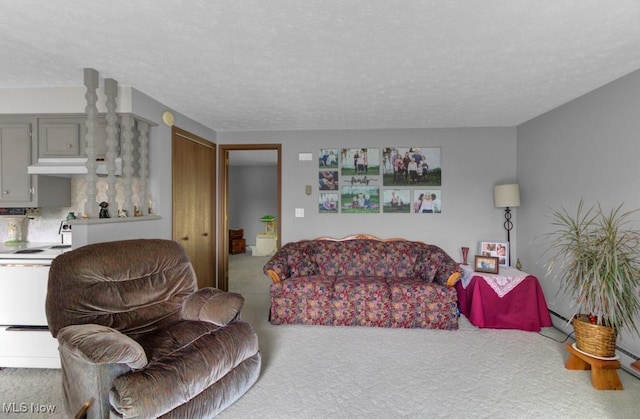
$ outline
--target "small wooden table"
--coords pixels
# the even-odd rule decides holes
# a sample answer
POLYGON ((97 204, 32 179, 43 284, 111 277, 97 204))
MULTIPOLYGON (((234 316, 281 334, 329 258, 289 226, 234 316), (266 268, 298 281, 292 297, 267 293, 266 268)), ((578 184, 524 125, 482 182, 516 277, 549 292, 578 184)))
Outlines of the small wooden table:
POLYGON ((570 354, 565 366, 570 370, 592 370, 592 383, 593 387, 599 390, 624 390, 616 370, 620 368, 620 362, 617 360, 604 360, 592 357, 576 350, 571 344, 567 344, 566 348, 570 354))

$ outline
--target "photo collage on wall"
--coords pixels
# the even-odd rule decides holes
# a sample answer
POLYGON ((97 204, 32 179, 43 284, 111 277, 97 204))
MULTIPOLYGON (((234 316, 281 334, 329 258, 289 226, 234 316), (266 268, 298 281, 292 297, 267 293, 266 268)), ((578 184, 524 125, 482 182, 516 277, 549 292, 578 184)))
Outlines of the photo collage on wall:
POLYGON ((408 213, 433 214, 442 212, 442 202, 441 183, 442 173, 440 148, 398 147, 381 148, 360 148, 320 149, 318 158, 319 170, 318 178, 319 184, 319 199, 318 204, 320 213, 408 213))

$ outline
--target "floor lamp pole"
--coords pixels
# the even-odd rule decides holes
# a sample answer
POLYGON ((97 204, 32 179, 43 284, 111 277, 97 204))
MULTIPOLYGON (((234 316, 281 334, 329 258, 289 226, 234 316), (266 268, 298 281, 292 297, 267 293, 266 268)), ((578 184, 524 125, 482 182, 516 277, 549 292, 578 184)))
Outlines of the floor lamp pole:
POLYGON ((511 266, 511 253, 510 236, 510 232, 513 228, 513 224, 511 220, 511 211, 509 207, 505 207, 505 218, 504 227, 507 233, 508 251, 509 262, 509 266, 511 266))

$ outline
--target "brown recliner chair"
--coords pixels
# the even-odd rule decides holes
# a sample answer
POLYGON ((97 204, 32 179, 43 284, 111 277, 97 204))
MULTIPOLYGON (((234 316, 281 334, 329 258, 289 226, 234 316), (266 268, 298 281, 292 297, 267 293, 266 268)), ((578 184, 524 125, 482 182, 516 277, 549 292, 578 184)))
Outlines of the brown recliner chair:
POLYGON ((257 336, 251 325, 238 319, 244 300, 241 295, 212 288, 197 289, 197 283, 191 263, 182 246, 172 240, 140 239, 91 244, 65 253, 54 259, 50 270, 46 303, 46 313, 51 333, 58 339, 66 410, 71 416, 90 400, 89 418, 123 417, 204 418, 213 417, 241 397, 257 381, 261 365, 257 336))

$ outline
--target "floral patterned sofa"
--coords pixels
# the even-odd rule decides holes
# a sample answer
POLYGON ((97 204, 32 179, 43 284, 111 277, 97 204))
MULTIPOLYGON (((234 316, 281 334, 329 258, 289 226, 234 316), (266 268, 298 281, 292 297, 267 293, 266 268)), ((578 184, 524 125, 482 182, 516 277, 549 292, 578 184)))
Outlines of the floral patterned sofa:
POLYGON ((280 248, 264 267, 264 271, 273 281, 270 291, 271 297, 270 322, 274 324, 292 324, 447 329, 458 329, 457 293, 453 285, 461 276, 461 271, 457 263, 439 247, 420 242, 401 239, 382 239, 367 235, 357 235, 341 239, 322 238, 289 243, 280 248))

